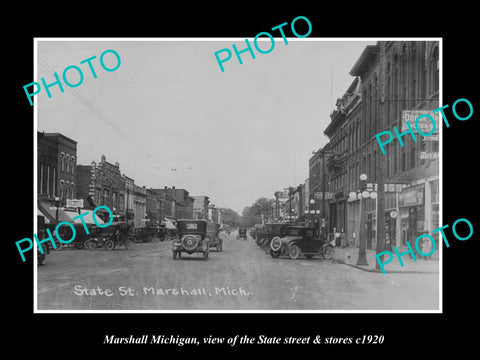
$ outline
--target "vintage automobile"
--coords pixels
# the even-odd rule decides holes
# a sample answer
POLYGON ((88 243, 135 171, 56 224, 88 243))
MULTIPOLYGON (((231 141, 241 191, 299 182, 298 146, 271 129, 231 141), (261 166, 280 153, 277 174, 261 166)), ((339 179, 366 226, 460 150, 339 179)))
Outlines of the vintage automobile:
POLYGON ((125 246, 126 249, 130 249, 134 241, 132 233, 132 225, 127 222, 112 222, 108 227, 100 229, 95 235, 90 237, 86 239, 84 243, 84 247, 89 250, 94 250, 98 248, 104 248, 109 251, 113 250, 119 246, 125 246))
POLYGON ((273 258, 277 258, 281 255, 288 255, 292 259, 297 259, 302 253, 306 258, 311 259, 315 255, 321 255, 326 259, 333 259, 334 250, 333 246, 327 242, 323 242, 315 236, 313 228, 301 226, 294 226, 290 225, 283 228, 281 236, 275 236, 270 243, 270 253, 273 258))
POLYGON ((238 231, 237 240, 241 239, 246 240, 247 240, 247 230, 245 229, 239 229, 238 231))
POLYGON ((163 227, 151 225, 141 228, 134 228, 132 235, 132 240, 137 243, 147 242, 154 243, 159 241, 163 241, 165 238, 165 227, 161 228, 163 227))
POLYGON ((259 224, 255 225, 255 237, 254 237, 256 245, 260 245, 261 240, 264 238, 267 233, 266 230, 266 225, 264 224, 259 224))
POLYGON ((220 225, 213 222, 208 222, 207 225, 207 232, 206 236, 208 239, 210 248, 215 247, 217 251, 222 251, 223 247, 223 239, 221 238, 219 233, 220 225))
POLYGON ((189 254, 198 253, 202 253, 205 260, 208 259, 209 253, 209 241, 210 239, 207 235, 207 221, 203 220, 183 219, 179 219, 177 222, 177 227, 178 237, 173 242, 173 246, 172 250, 173 254, 173 259, 181 258, 181 254, 185 252, 189 254))
POLYGON ((259 242, 259 244, 266 254, 270 254, 270 249, 271 251, 270 245, 271 241, 274 237, 278 237, 282 235, 283 228, 287 227, 285 226, 294 225, 290 223, 267 223, 263 232, 262 237, 259 242))
MULTIPOLYGON (((42 248, 42 253, 40 250, 37 243, 37 265, 45 265, 46 263, 46 255, 50 253, 50 246, 48 246, 49 242, 47 243, 43 243, 40 245, 42 248)), ((46 235, 46 225, 43 216, 37 216, 37 222, 38 226, 37 235, 38 239, 41 240, 45 239, 46 235)))

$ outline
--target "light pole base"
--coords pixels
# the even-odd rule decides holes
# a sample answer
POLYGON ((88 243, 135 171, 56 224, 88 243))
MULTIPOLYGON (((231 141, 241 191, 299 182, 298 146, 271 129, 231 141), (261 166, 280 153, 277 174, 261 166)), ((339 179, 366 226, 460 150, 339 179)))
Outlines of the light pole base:
POLYGON ((366 258, 366 254, 359 254, 358 259, 356 265, 363 266, 368 266, 368 264, 366 258))

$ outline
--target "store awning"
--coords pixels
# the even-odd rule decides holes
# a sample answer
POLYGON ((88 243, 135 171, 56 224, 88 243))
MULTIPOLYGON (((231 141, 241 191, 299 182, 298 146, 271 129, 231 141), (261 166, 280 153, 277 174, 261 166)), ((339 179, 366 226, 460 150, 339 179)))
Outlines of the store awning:
MULTIPOLYGON (((42 215, 44 215, 46 219, 48 219, 50 223, 56 223, 57 217, 57 208, 49 201, 37 201, 37 211, 42 213, 42 215)), ((72 222, 72 219, 65 212, 64 208, 60 207, 58 209, 58 222, 66 221, 67 222, 72 222)))
MULTIPOLYGON (((69 222, 78 223, 82 223, 82 219, 83 217, 83 221, 87 224, 91 224, 95 225, 95 223, 93 219, 93 210, 87 210, 81 209, 81 214, 78 213, 78 211, 69 210, 65 210, 66 215, 67 215, 71 218, 69 222), (81 217, 79 217, 75 219, 73 219, 79 215, 86 213, 89 213, 81 217)), ((95 216, 95 220, 97 224, 103 225, 104 221, 96 215, 95 216)))

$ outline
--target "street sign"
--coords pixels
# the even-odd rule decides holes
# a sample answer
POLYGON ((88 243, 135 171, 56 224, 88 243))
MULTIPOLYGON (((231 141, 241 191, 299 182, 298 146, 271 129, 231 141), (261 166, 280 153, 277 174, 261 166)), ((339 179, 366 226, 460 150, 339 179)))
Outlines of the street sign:
POLYGON ((66 202, 66 207, 78 208, 83 208, 84 206, 84 200, 82 199, 67 199, 66 202))

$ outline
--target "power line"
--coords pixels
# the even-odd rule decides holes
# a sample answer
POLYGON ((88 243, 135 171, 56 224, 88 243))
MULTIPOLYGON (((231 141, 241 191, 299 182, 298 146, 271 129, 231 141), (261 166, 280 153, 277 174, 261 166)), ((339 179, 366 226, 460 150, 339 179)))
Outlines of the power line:
MULTIPOLYGON (((155 157, 149 153, 146 149, 136 143, 131 139, 129 137, 121 128, 112 121, 107 118, 96 106, 92 104, 79 93, 75 89, 71 89, 71 91, 76 98, 80 100, 82 104, 86 106, 91 112, 99 118, 105 123, 114 129, 115 131, 132 145, 136 147, 144 153, 150 158, 156 162, 155 157)), ((55 71, 45 60, 38 56, 39 63, 48 73, 49 71, 52 76, 55 71)))

